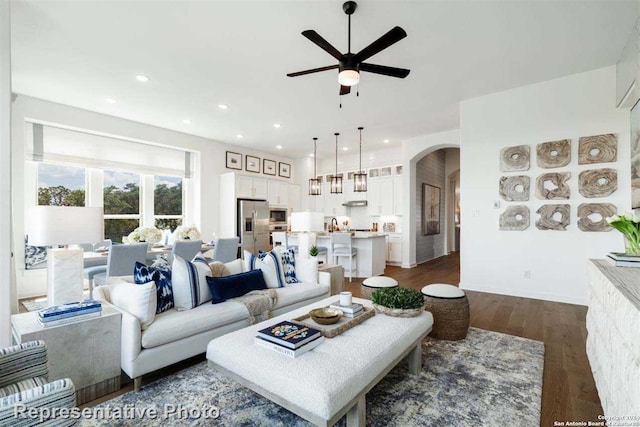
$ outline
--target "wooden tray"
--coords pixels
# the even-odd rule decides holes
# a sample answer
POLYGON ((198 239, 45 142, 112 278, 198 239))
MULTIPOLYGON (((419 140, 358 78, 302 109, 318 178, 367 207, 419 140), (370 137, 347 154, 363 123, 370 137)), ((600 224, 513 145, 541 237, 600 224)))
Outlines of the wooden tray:
POLYGON ((374 316, 376 312, 374 308, 365 306, 363 309, 363 313, 356 317, 352 318, 344 316, 336 323, 331 325, 321 325, 312 320, 308 314, 296 318, 290 319, 294 322, 300 323, 313 328, 320 330, 325 338, 332 338, 341 334, 351 328, 374 316))

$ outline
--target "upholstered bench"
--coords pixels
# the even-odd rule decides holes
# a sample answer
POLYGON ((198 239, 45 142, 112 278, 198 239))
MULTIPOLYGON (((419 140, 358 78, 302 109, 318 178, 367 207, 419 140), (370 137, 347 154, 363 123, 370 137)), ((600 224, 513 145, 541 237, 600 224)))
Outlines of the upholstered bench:
POLYGON ((370 300, 374 291, 380 288, 391 288, 398 287, 398 282, 394 279, 390 277, 382 276, 374 276, 368 278, 364 280, 361 286, 361 297, 365 298, 370 300))
POLYGON ((455 286, 444 284, 432 284, 422 288, 421 292, 425 297, 425 310, 432 313, 434 321, 433 327, 430 336, 435 338, 454 341, 464 339, 468 333, 470 315, 468 300, 464 291, 455 286))

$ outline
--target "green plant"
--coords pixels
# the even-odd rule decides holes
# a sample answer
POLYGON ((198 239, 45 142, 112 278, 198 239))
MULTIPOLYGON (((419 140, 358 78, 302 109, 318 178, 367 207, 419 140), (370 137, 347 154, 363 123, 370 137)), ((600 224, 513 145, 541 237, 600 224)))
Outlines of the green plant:
POLYGON ((309 255, 313 257, 317 256, 319 252, 319 251, 318 247, 314 245, 315 246, 311 246, 309 250, 309 255))
POLYGON ((421 292, 408 288, 397 287, 393 288, 381 288, 372 293, 372 303, 394 309, 416 309, 424 306, 424 298, 421 292))

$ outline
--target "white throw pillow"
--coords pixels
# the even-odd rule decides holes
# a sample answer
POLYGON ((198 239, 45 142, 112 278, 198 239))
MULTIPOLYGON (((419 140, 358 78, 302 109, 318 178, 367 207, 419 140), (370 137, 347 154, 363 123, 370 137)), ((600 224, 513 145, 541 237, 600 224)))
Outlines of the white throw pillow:
POLYGON ((146 329, 155 319, 157 300, 155 282, 152 281, 141 285, 125 282, 117 283, 109 286, 110 299, 113 304, 118 307, 134 316, 140 321, 142 330, 146 329))
POLYGON ((211 270, 205 258, 198 254, 191 262, 176 255, 172 265, 172 286, 174 301, 174 306, 177 311, 186 311, 211 300, 212 296, 205 277, 211 276, 211 270))
POLYGON ((245 268, 249 271, 258 269, 262 271, 265 282, 268 288, 279 288, 284 286, 283 281, 283 277, 281 271, 281 264, 278 255, 273 251, 265 253, 262 258, 257 257, 247 251, 244 251, 245 263, 245 268))
POLYGON ((232 275, 238 274, 247 271, 249 271, 244 269, 243 260, 239 259, 237 259, 230 262, 224 263, 225 267, 229 270, 229 274, 232 275))

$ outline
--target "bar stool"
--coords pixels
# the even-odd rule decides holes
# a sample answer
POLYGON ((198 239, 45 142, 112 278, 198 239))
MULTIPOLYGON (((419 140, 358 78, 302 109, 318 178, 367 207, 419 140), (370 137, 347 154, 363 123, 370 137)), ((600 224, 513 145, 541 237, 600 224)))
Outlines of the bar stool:
MULTIPOLYGON (((340 257, 349 257, 349 280, 351 283, 354 270, 354 260, 357 256, 357 248, 352 248, 352 238, 351 233, 337 232, 333 232, 331 235, 331 240, 332 258, 336 264, 341 264, 339 260, 340 257)), ((356 277, 357 275, 357 261, 355 267, 356 277)))

